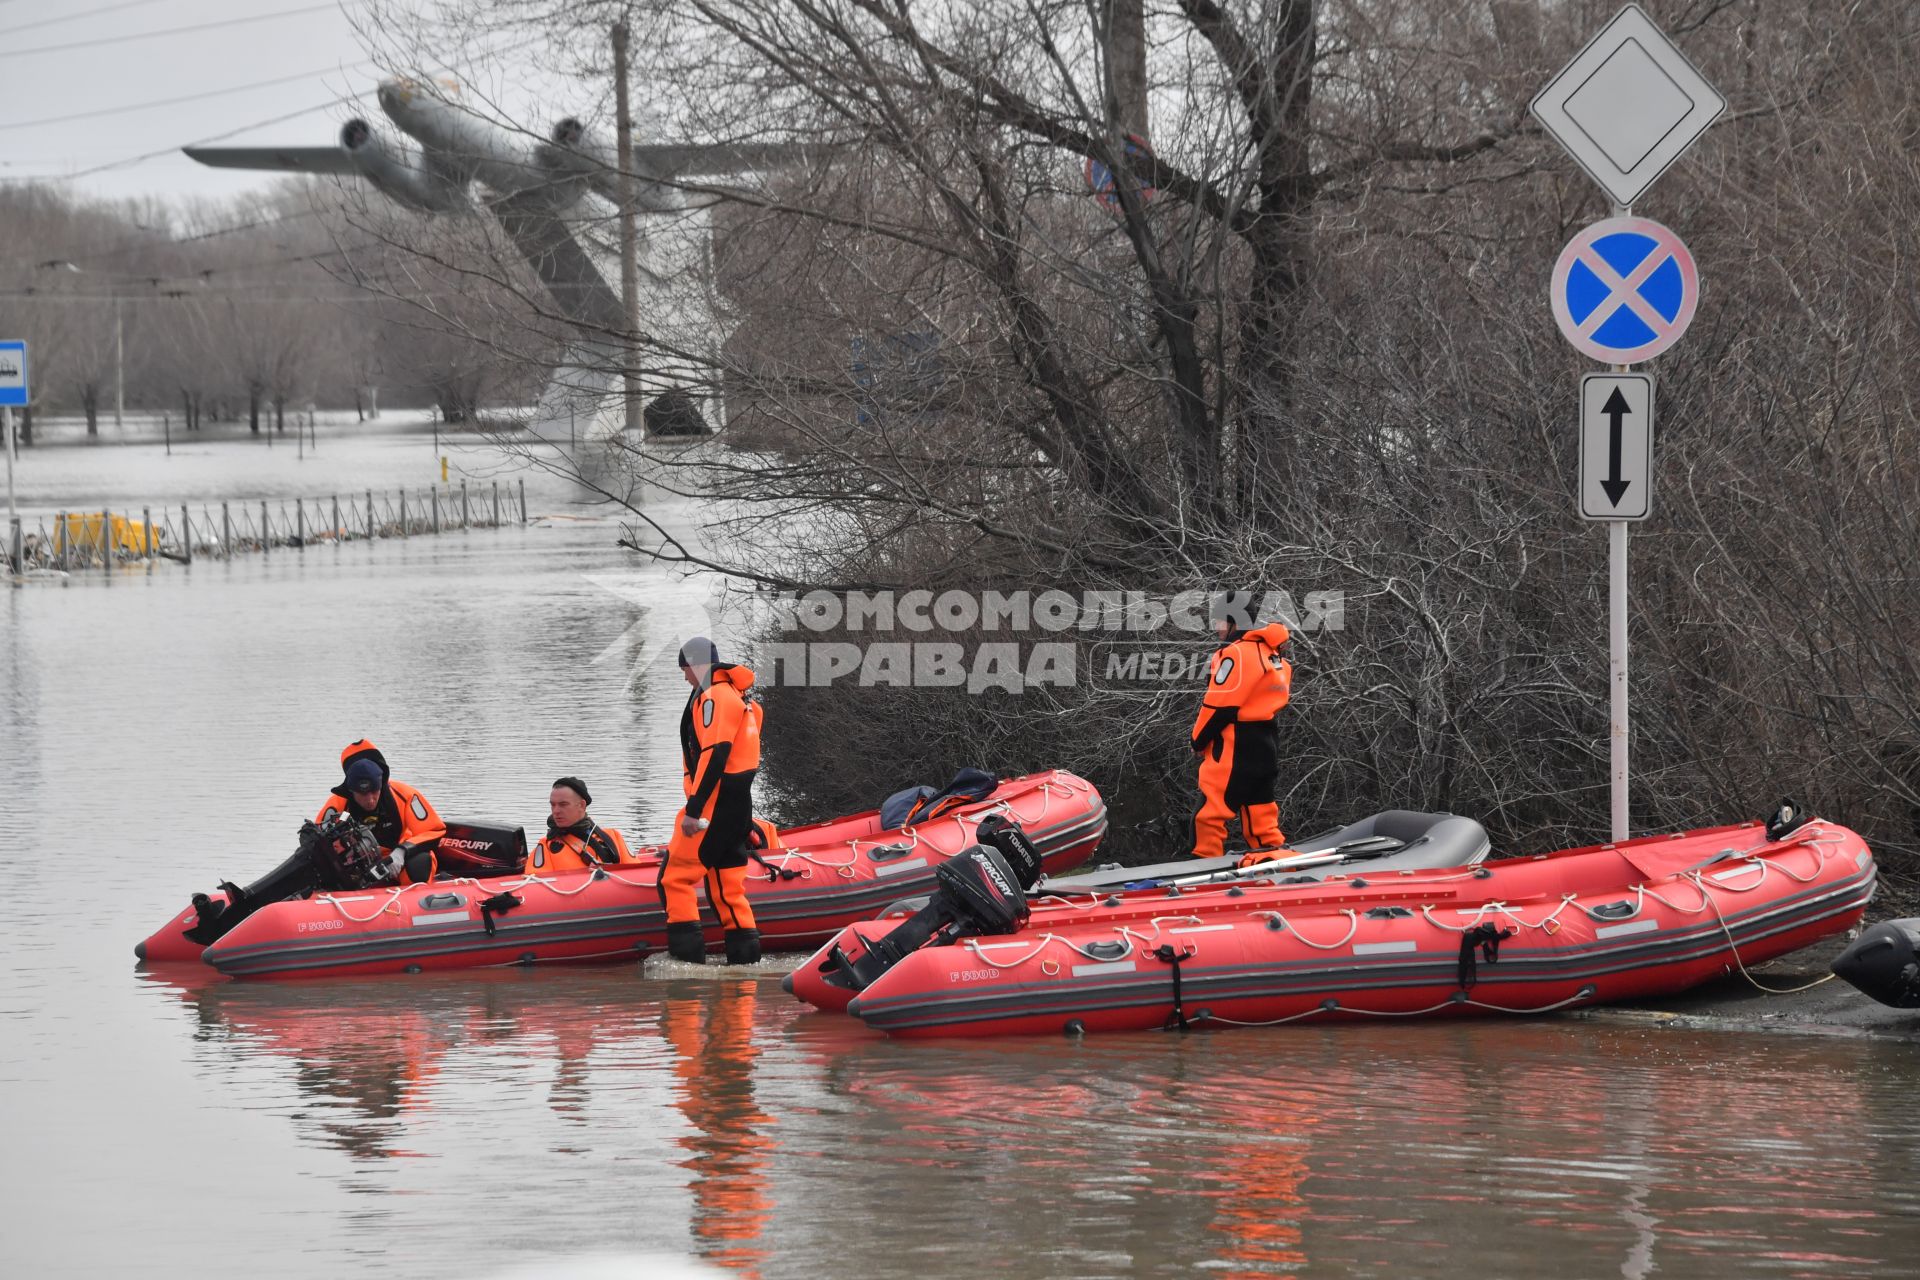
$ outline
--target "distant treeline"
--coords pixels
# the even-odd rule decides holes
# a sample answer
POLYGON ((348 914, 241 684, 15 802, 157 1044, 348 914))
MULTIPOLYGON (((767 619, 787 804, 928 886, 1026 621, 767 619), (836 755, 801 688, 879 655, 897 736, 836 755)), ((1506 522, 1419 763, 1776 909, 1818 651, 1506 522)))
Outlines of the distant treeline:
POLYGON ((458 290, 397 264, 398 254, 356 218, 357 195, 327 181, 288 180, 262 198, 181 207, 154 200, 113 203, 81 200, 44 184, 0 188, 6 257, 0 260, 0 334, 30 341, 32 403, 22 425, 29 444, 35 413, 85 415, 90 435, 114 412, 117 370, 127 412, 168 413, 187 431, 219 421, 246 421, 254 432, 284 428, 286 416, 311 406, 333 410, 437 406, 448 421, 467 421, 486 403, 531 395, 539 376, 489 355, 485 341, 442 319, 472 302, 458 290))

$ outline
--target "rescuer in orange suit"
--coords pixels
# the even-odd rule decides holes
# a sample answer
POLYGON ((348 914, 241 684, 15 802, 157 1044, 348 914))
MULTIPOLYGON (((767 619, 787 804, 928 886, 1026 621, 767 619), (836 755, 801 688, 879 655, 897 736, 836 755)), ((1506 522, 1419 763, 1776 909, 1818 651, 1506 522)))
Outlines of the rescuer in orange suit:
POLYGON ((554 781, 550 794, 550 815, 545 836, 530 848, 524 868, 526 874, 550 874, 583 870, 591 866, 611 866, 635 861, 619 830, 600 826, 586 814, 591 797, 584 782, 577 777, 567 776, 554 781))
POLYGON ((342 784, 334 788, 313 821, 320 824, 343 813, 371 827, 383 853, 389 856, 388 875, 400 884, 426 883, 438 869, 434 851, 446 828, 434 808, 417 789, 392 779, 383 753, 365 738, 343 748, 340 758, 344 776, 342 784))
POLYGON ((668 950, 676 959, 704 964, 705 948, 695 887, 705 881, 708 902, 723 926, 728 964, 751 964, 760 959, 760 937, 746 890, 749 840, 754 829, 751 788, 759 764, 762 709, 747 697, 755 678, 747 667, 721 662, 712 640, 698 636, 683 645, 678 662, 693 691, 682 715, 683 785, 688 799, 675 824, 659 883, 666 909, 668 950))
POLYGON ((1194 820, 1193 856, 1215 857, 1223 855, 1227 821, 1237 813, 1254 862, 1284 843, 1275 800, 1278 743, 1274 717, 1289 699, 1292 669, 1282 653, 1291 633, 1279 622, 1252 629, 1252 594, 1235 592, 1216 594, 1209 609, 1215 635, 1222 643, 1211 658, 1205 697, 1193 728, 1190 746, 1199 759, 1199 785, 1203 800, 1194 820))

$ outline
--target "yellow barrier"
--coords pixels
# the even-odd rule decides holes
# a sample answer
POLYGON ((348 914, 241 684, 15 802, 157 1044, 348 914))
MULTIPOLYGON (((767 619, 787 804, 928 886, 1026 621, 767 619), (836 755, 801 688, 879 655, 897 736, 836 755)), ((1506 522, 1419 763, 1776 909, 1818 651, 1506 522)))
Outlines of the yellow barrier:
MULTIPOLYGON (((100 549, 102 513, 67 513, 63 520, 56 521, 53 531, 55 555, 65 554, 69 543, 78 552, 92 552, 100 549)), ((111 518, 111 539, 115 552, 143 557, 158 551, 159 531, 151 524, 114 514, 111 518)))

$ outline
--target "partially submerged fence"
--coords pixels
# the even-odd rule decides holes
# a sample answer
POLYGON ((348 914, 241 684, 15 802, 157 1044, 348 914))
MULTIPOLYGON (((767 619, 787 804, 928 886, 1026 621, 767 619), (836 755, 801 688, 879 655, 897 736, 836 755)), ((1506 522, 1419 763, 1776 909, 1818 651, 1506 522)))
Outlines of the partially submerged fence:
POLYGON ((187 504, 157 509, 149 506, 133 511, 96 510, 57 513, 50 519, 12 520, 6 547, 9 566, 16 572, 38 569, 74 571, 163 558, 190 564, 197 557, 229 558, 241 554, 377 538, 402 538, 527 522, 523 479, 508 488, 494 481, 487 490, 472 490, 464 480, 456 487, 336 495, 313 499, 187 504))

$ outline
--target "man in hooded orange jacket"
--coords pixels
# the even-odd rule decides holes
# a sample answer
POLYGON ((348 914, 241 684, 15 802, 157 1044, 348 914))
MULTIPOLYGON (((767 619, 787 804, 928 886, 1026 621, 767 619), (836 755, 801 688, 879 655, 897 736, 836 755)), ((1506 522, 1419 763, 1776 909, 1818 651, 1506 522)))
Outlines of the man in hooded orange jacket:
POLYGON ((342 784, 333 788, 314 820, 318 824, 343 814, 371 827, 383 853, 389 856, 389 876, 402 885, 430 881, 438 868, 434 850, 447 829, 434 808, 417 789, 392 779, 384 755, 369 741, 363 739, 344 747, 340 758, 344 776, 342 784))
POLYGON ((684 644, 678 662, 693 691, 682 716, 683 786, 688 799, 676 821, 659 883, 666 909, 668 950, 676 959, 704 964, 705 945, 695 888, 705 882, 708 903, 723 925, 728 964, 756 963, 760 957, 760 935, 746 891, 749 842, 754 830, 751 787, 759 764, 762 708, 748 699, 755 673, 743 666, 721 662, 712 640, 698 636, 684 644))
POLYGON ((1191 736, 1190 747, 1199 758, 1199 783, 1203 802, 1194 819, 1193 856, 1216 857, 1224 854, 1227 821, 1237 813, 1254 858, 1283 844, 1276 799, 1278 739, 1273 717, 1288 703, 1293 669, 1282 653, 1291 633, 1279 622, 1251 628, 1253 598, 1248 592, 1215 595, 1209 612, 1216 637, 1223 642, 1210 661, 1207 690, 1191 736))

